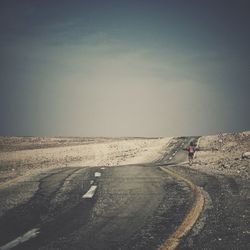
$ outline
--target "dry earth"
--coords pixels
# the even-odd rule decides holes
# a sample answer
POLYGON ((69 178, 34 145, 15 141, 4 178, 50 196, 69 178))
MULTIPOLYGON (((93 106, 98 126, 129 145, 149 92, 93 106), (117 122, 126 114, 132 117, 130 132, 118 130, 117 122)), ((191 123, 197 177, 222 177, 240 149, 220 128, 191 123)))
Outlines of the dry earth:
MULTIPOLYGON (((155 161, 163 156, 168 145, 176 139, 172 138, 90 138, 70 137, 66 138, 60 137, 0 137, 0 187, 16 182, 19 178, 28 177, 41 171, 57 167, 72 166, 108 166, 132 164, 147 163, 155 161)), ((198 144, 199 151, 196 154, 192 168, 208 173, 231 175, 249 178, 250 172, 250 164, 249 159, 242 159, 242 154, 246 152, 250 152, 250 131, 238 133, 226 133, 219 135, 203 136, 199 139, 198 144)))
POLYGON ((19 180, 30 176, 42 171, 56 167, 75 166, 108 166, 147 163, 152 162, 163 156, 165 150, 171 138, 119 138, 115 139, 109 138, 60 138, 38 137, 0 137, 0 187, 15 183, 19 180))
POLYGON ((199 151, 196 152, 194 163, 191 168, 199 170, 205 172, 209 174, 220 174, 233 176, 237 176, 249 179, 250 175, 250 158, 242 158, 242 154, 246 152, 250 152, 250 131, 245 132, 237 133, 226 133, 219 135, 204 136, 199 139, 198 143, 198 147, 199 151))

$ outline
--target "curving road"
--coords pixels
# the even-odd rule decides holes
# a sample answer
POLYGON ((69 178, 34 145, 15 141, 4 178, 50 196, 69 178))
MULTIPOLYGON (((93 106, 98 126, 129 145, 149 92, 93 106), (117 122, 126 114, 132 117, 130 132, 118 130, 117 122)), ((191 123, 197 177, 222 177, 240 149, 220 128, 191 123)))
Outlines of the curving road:
MULTIPOLYGON (((188 186, 183 182, 177 181, 159 169, 156 164, 150 165, 135 165, 118 167, 80 168, 61 168, 36 177, 35 181, 39 188, 26 203, 8 211, 0 219, 0 250, 9 249, 137 249, 156 249, 175 229, 181 222, 192 204, 193 195, 188 186)), ((179 141, 174 148, 181 146, 179 141)), ((161 162, 166 161, 166 156, 161 162)), ((5 196, 10 195, 6 191, 5 196)))
POLYGON ((181 181, 160 170, 160 166, 173 170, 203 189, 205 200, 205 206, 202 215, 191 231, 181 239, 178 249, 250 249, 249 230, 249 181, 225 176, 212 176, 190 169, 179 164, 181 162, 186 161, 186 153, 182 150, 192 138, 179 138, 175 144, 170 145, 163 159, 153 164, 145 165, 133 165, 118 167, 108 167, 84 168, 80 167, 55 169, 37 176, 29 181, 20 184, 16 186, 0 190, 1 201, 11 201, 14 193, 33 193, 30 199, 27 199, 25 203, 7 211, 0 218, 0 250, 15 249, 82 249, 86 250, 139 249, 158 249, 180 225, 194 203, 194 195, 185 181, 181 181))

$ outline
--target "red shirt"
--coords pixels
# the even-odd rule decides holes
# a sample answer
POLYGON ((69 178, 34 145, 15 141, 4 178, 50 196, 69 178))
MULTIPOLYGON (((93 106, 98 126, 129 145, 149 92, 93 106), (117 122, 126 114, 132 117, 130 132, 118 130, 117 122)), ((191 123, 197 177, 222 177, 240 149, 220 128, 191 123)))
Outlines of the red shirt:
POLYGON ((190 145, 187 147, 187 151, 190 153, 194 153, 195 151, 195 147, 190 145))

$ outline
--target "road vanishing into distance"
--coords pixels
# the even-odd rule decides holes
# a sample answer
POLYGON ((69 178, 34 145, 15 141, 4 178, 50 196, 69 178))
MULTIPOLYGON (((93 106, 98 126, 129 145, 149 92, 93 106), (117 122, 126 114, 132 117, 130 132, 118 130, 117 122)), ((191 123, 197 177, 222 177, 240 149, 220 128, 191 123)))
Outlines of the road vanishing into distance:
MULTIPOLYGON (((178 173, 202 188, 205 200, 205 204, 200 218, 192 230, 181 239, 177 249, 249 249, 249 231, 246 212, 248 205, 247 200, 238 194, 247 184, 240 187, 234 179, 222 176, 218 177, 210 176, 183 167, 178 163, 186 161, 186 153, 182 150, 192 138, 181 138, 168 150, 163 158, 157 162, 145 165, 131 165, 115 167, 65 167, 51 170, 38 175, 35 179, 23 183, 27 193, 27 188, 35 183, 39 187, 32 197, 24 203, 14 208, 9 210, 0 217, 0 250, 13 249, 101 249, 105 250, 120 249, 158 249, 180 226, 195 202, 194 192, 187 182, 163 171, 160 166, 178 173)), ((0 192, 1 197, 5 199, 15 191, 6 189, 0 192)))

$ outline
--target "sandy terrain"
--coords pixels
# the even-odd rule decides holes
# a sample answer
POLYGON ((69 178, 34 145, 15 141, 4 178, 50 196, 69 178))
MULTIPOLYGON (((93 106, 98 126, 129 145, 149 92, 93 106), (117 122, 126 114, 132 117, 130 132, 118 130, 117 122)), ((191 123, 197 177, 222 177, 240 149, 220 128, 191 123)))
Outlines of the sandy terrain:
POLYGON ((108 166, 145 163, 153 162, 162 156, 171 138, 154 138, 150 139, 138 138, 121 138, 117 139, 107 138, 68 138, 24 137, 0 137, 0 145, 1 150, 0 155, 0 187, 17 181, 17 177, 29 176, 44 170, 57 167, 74 166, 108 166))
MULTIPOLYGON (((154 138, 150 139, 138 138, 68 138, 24 137, 0 137, 0 192, 6 199, 0 198, 0 216, 6 211, 16 206, 29 200, 39 188, 39 181, 36 179, 39 173, 53 171, 54 168, 81 166, 108 166, 132 164, 149 163, 161 159, 166 152, 171 150, 175 145, 177 138, 154 138)), ((195 160, 191 168, 197 170, 210 174, 217 175, 228 175, 242 177, 248 181, 250 176, 250 159, 242 159, 242 153, 246 152, 250 152, 250 132, 207 136, 202 136, 198 142, 199 151, 196 152, 195 160)), ((183 165, 190 167, 187 163, 183 165)))
MULTIPOLYGON (((70 137, 66 138, 60 137, 55 138, 51 137, 0 137, 0 186, 4 185, 17 177, 28 176, 47 169, 51 168, 67 166, 108 166, 132 164, 147 163, 152 162, 160 158, 164 153, 169 143, 174 138, 154 138, 150 139, 144 138, 84 138, 70 137)), ((249 178, 249 159, 242 159, 242 153, 246 152, 250 152, 250 131, 239 133, 231 133, 219 135, 203 136, 199 139, 198 144, 199 151, 196 154, 192 168, 211 173, 241 176, 245 178, 249 178)))
POLYGON ((220 135, 202 136, 198 141, 198 145, 199 151, 196 152, 194 163, 191 167, 194 169, 200 170, 210 174, 212 173, 217 174, 229 175, 236 176, 240 176, 244 178, 250 178, 250 159, 242 159, 242 154, 246 152, 250 152, 250 131, 245 132, 237 133, 227 133, 220 135))
MULTIPOLYGON (((57 167, 72 166, 108 166, 132 164, 146 163, 153 162, 162 157, 170 142, 175 140, 172 138, 154 138, 150 139, 146 138, 84 138, 70 137, 66 138, 60 137, 55 138, 51 137, 0 137, 0 187, 12 182, 18 178, 25 176, 29 176, 38 172, 57 167)), ((219 135, 203 136, 199 139, 198 144, 199 151, 196 154, 192 168, 209 173, 222 174, 240 176, 244 178, 249 178, 250 172, 249 170, 250 166, 249 159, 242 159, 242 153, 246 152, 250 152, 250 131, 239 133, 231 133, 219 135)))

